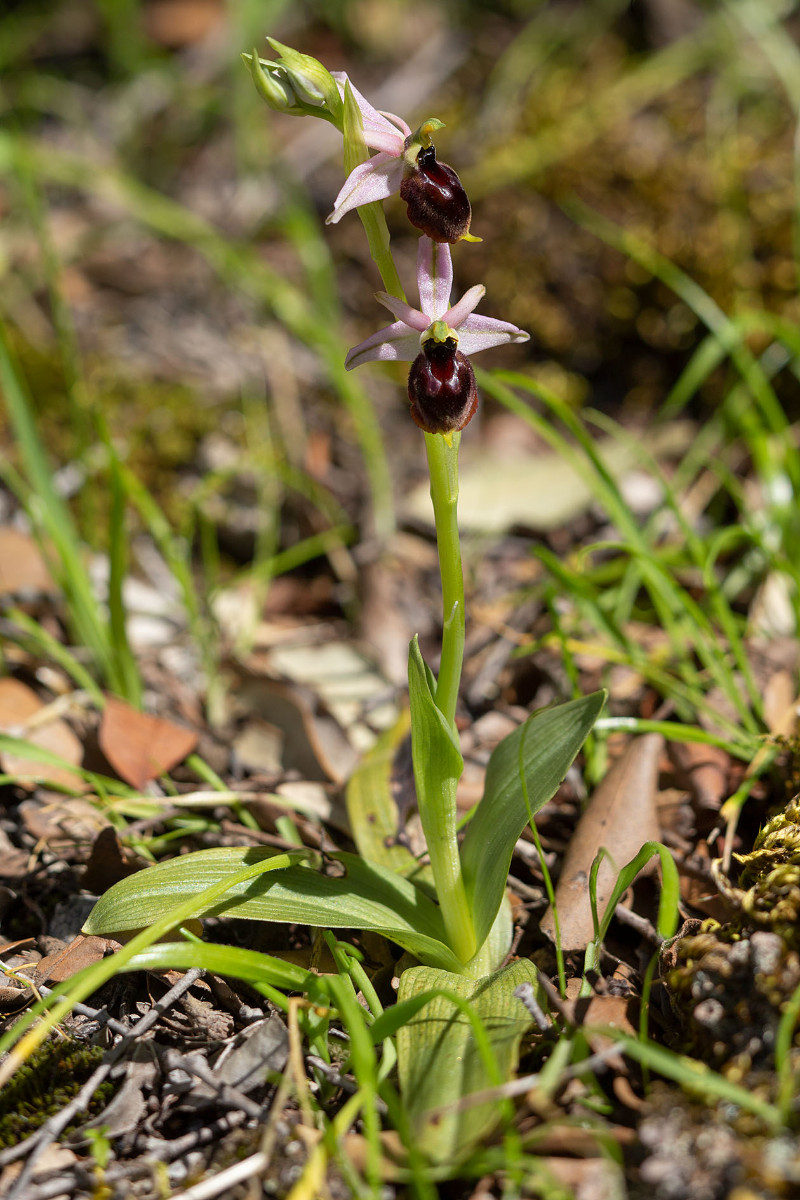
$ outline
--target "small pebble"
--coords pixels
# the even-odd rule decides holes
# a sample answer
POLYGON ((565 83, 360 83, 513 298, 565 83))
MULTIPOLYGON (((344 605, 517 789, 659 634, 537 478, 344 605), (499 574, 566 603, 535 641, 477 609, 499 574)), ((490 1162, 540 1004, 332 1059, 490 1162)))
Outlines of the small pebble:
POLYGON ((752 934, 750 941, 753 970, 755 974, 770 975, 775 973, 780 966, 783 956, 783 944, 781 939, 777 934, 765 931, 759 931, 752 934))
POLYGON ((695 1021, 702 1026, 708 1028, 713 1028, 719 1025, 725 1017, 725 1010, 722 1004, 718 999, 711 997, 700 1002, 693 1010, 693 1016, 695 1021))
POLYGON ((742 940, 733 944, 730 948, 727 954, 727 958, 730 965, 736 968, 746 968, 749 962, 751 950, 750 948, 751 944, 746 940, 742 940))

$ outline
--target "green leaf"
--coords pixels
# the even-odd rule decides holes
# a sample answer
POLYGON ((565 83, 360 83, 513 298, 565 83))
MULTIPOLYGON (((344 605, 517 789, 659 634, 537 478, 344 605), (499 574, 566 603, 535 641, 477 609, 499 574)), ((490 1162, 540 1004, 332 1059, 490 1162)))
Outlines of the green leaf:
POLYGON ((498 970, 506 961, 512 946, 514 927, 513 916, 507 893, 504 891, 499 908, 489 933, 474 956, 463 970, 464 974, 473 979, 481 979, 498 970))
POLYGON ((479 982, 428 967, 411 968, 401 975, 397 1004, 409 1019, 397 1031, 398 1067, 400 1085, 416 1145, 433 1161, 449 1162, 463 1154, 494 1127, 504 1111, 497 1098, 453 1111, 452 1106, 472 1094, 506 1082, 515 1070, 521 1038, 532 1019, 513 991, 522 983, 536 984, 536 970, 528 960, 521 960, 479 982), (429 1001, 422 998, 432 992, 429 1001))
POLYGON ((600 947, 605 938, 620 900, 650 859, 658 855, 660 859, 662 872, 662 884, 656 923, 657 931, 665 941, 674 935, 679 920, 680 880, 677 866, 669 849, 661 843, 653 841, 645 842, 635 857, 620 870, 616 883, 608 899, 602 921, 598 917, 596 889, 598 869, 604 857, 611 857, 606 847, 602 847, 595 857, 590 871, 589 889, 595 932, 594 940, 586 947, 584 962, 584 981, 580 995, 591 995, 591 989, 585 977, 586 973, 597 968, 600 947))
MULTIPOLYGON (((227 915, 283 923, 301 923, 324 928, 370 929, 383 934, 425 962, 450 970, 458 970, 461 964, 444 942, 443 922, 437 906, 412 883, 379 866, 351 854, 339 853, 334 858, 346 871, 338 878, 295 864, 310 855, 299 852, 293 857, 293 866, 233 885, 227 895, 209 907, 200 907, 191 915, 227 915)), ((200 851, 157 865, 117 883, 98 902, 85 925, 83 932, 97 934, 118 933, 147 926, 162 914, 166 905, 197 893, 245 867, 271 858, 275 852, 262 848, 233 847, 200 851)))
MULTIPOLYGON (((69 770, 85 778, 89 777, 89 772, 84 772, 82 768, 71 763, 55 752, 27 740, 8 734, 0 733, 0 754, 5 754, 26 759, 32 762, 40 763, 45 767, 54 767, 60 770, 69 770)), ((47 779, 47 773, 43 770, 42 778, 47 779)))
POLYGON ((466 890, 472 910, 479 945, 485 940, 493 923, 504 893, 514 845, 531 817, 553 796, 591 729, 605 702, 606 693, 602 691, 535 713, 495 748, 488 765, 483 796, 467 829, 461 854, 466 890))
POLYGON ((359 852, 365 859, 408 877, 413 874, 416 878, 424 870, 429 876, 429 870, 421 867, 409 848, 398 841, 399 825, 398 809, 391 788, 392 769, 399 749, 410 732, 410 714, 405 710, 393 727, 383 733, 376 743, 361 760, 348 781, 346 793, 347 812, 352 834, 359 852))
POLYGON ((194 968, 209 970, 215 974, 239 979, 255 985, 264 984, 289 991, 308 992, 319 987, 320 977, 293 964, 266 954, 244 948, 205 943, 180 941, 159 943, 141 950, 122 967, 126 971, 188 970, 194 968))
POLYGON ((409 661, 409 691, 415 774, 419 807, 422 815, 427 803, 436 810, 450 805, 455 815, 455 788, 463 770, 463 759, 453 733, 446 719, 436 705, 433 690, 433 676, 423 660, 416 635, 410 644, 409 661), (418 762, 423 769, 417 770, 418 762))
MULTIPOLYGON (((96 790, 112 791, 120 799, 139 796, 136 790, 118 780, 103 776, 70 762, 57 753, 35 743, 0 732, 0 755, 12 755, 33 762, 42 764, 43 768, 51 767, 69 771, 84 779, 96 790)), ((59 791, 70 791, 62 785, 55 785, 50 781, 47 769, 43 770, 35 776, 38 781, 48 782, 48 786, 56 786, 59 791)), ((13 782, 21 776, 16 775, 0 776, 4 781, 13 782)), ((25 778, 34 777, 26 775, 25 778)))
POLYGON ((241 884, 267 872, 280 869, 305 856, 308 852, 257 857, 235 872, 213 882, 202 896, 195 891, 186 899, 170 905, 168 897, 162 897, 160 910, 148 928, 137 934, 114 954, 80 971, 70 979, 56 986, 46 1002, 41 1000, 24 1014, 0 1039, 0 1058, 19 1041, 19 1046, 0 1063, 0 1089, 17 1068, 46 1037, 49 1031, 70 1012, 73 1006, 87 998, 119 971, 137 954, 172 930, 179 927, 200 911, 208 911, 233 884, 241 884), (38 1016, 47 1007, 47 1017, 32 1028, 38 1016))
POLYGON ((463 761, 455 732, 435 702, 433 676, 423 660, 416 635, 409 646, 409 691, 412 733, 412 753, 418 808, 428 850, 438 900, 441 907, 448 943, 465 965, 481 946, 476 940, 470 909, 463 882, 457 835, 456 789, 463 769, 463 761))
POLYGON ((765 1122, 771 1131, 778 1132, 783 1124, 778 1107, 763 1099, 763 1090, 754 1091, 741 1086, 709 1068, 703 1061, 680 1054, 646 1039, 638 1039, 609 1026, 602 1031, 631 1058, 666 1078, 678 1083, 682 1088, 690 1093, 739 1107, 745 1112, 753 1113, 765 1122))

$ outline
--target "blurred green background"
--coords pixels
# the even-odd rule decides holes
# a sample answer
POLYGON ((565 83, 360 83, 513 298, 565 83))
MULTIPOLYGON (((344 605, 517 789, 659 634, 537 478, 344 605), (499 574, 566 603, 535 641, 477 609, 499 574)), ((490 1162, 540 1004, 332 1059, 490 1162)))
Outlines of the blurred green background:
MULTIPOLYGON (((299 470, 322 476, 321 460, 356 477, 364 474, 352 448, 354 412, 369 394, 401 478, 405 452, 417 463, 421 449, 403 403, 402 377, 374 368, 345 385, 336 356, 383 321, 371 295, 379 284, 355 216, 326 229, 322 222, 343 179, 336 134, 319 122, 273 115, 256 95, 238 53, 255 45, 265 55, 267 33, 346 71, 377 106, 399 112, 413 125, 430 114, 445 120, 438 153, 459 170, 472 199, 481 245, 455 248, 456 288, 486 283, 485 311, 531 330, 531 343, 485 361, 524 370, 578 407, 589 403, 615 415, 656 413, 706 333, 702 315, 755 313, 747 343, 757 354, 771 343, 756 314, 797 321, 795 116, 800 94, 797 5, 773 0, 572 0, 508 0, 504 3, 354 0, 302 4, 260 0, 12 0, 0 22, 2 130, 0 134, 0 304, 52 451, 61 462, 83 459, 92 448, 92 414, 100 407, 127 459, 170 512, 181 507, 182 476, 224 467, 226 453, 259 437, 299 470), (682 271, 704 290, 696 305, 673 284, 682 271), (663 255, 663 271, 635 249, 639 242, 663 255), (247 424, 267 397, 267 424, 247 424)), ((415 238, 396 199, 388 213, 402 276, 412 286, 415 238)), ((730 382, 730 366, 720 362, 689 395, 690 408, 702 414, 715 405, 730 382)), ((786 371, 774 385, 791 415, 797 403, 796 379, 786 371)), ((333 488, 347 509, 359 484, 333 488)))

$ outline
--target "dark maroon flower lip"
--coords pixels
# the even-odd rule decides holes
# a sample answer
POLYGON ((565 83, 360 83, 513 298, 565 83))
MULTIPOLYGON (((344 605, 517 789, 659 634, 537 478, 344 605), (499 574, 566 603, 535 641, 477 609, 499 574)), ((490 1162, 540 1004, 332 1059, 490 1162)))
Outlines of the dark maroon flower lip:
POLYGON ((400 187, 400 195, 407 205, 407 214, 411 223, 434 241, 452 243, 462 240, 469 232, 471 220, 471 206, 465 190, 456 172, 448 165, 437 160, 435 148, 431 142, 429 147, 421 149, 414 164, 409 164, 400 187))
POLYGON ((456 339, 449 337, 440 342, 432 338, 423 342, 422 351, 413 362, 409 372, 408 389, 412 420, 427 433, 448 435, 465 428, 477 410, 478 394, 474 373, 469 359, 458 349, 456 339))

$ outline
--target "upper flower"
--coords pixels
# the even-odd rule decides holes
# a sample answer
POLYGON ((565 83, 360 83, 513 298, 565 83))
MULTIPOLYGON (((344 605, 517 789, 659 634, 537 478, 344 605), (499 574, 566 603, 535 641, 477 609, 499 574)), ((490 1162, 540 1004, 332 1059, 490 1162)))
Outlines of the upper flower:
POLYGON ((435 242, 423 236, 419 241, 417 271, 420 308, 416 309, 395 297, 379 291, 375 296, 398 320, 383 328, 349 351, 345 363, 347 370, 373 360, 413 361, 430 338, 438 342, 454 339, 460 352, 467 356, 508 342, 526 342, 530 335, 511 323, 476 314, 474 310, 486 292, 482 284, 469 289, 455 305, 450 307, 453 273, 449 245, 435 242))
POLYGON ((293 115, 312 115, 330 121, 344 134, 346 145, 350 136, 362 151, 364 146, 379 152, 371 158, 354 166, 338 196, 327 222, 335 223, 350 210, 375 201, 381 201, 399 191, 407 206, 409 220, 433 241, 453 243, 462 239, 475 240, 469 233, 471 210, 468 198, 455 171, 446 164, 437 162, 431 135, 444 124, 436 118, 427 119, 414 133, 401 117, 378 111, 355 89, 345 73, 330 73, 319 61, 269 37, 268 42, 280 57, 272 61, 261 59, 256 50, 242 56, 260 95, 276 110, 293 115), (348 111, 355 117, 356 127, 348 129, 348 111))
POLYGON ((336 199, 326 223, 337 223, 345 213, 362 205, 383 200, 399 191, 406 204, 410 221, 431 239, 438 242, 451 243, 469 237, 471 210, 469 201, 457 175, 447 164, 437 162, 431 134, 444 125, 438 118, 429 118, 414 133, 403 119, 393 114, 377 111, 353 86, 344 73, 333 73, 344 98, 346 87, 350 90, 360 113, 365 145, 379 152, 351 172, 336 199))

